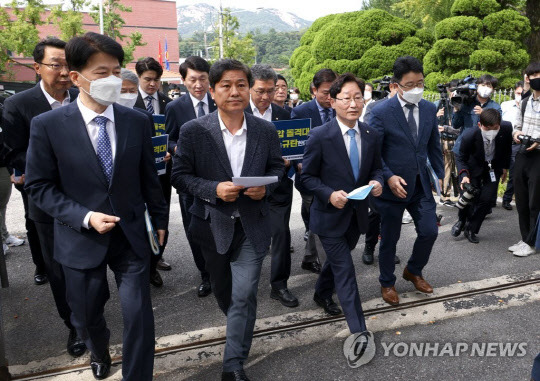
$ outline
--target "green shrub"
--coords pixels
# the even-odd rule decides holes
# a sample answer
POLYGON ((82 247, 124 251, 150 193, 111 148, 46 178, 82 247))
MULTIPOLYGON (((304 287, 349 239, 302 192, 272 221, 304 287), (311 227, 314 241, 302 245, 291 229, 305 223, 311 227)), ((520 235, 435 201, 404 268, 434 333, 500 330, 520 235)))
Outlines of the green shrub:
POLYGON ((436 24, 435 31, 435 35, 438 40, 446 38, 451 39, 460 39, 475 42, 479 41, 483 36, 483 25, 481 20, 476 17, 468 16, 457 16, 445 19, 436 24))
POLYGON ((449 78, 447 76, 440 72, 432 72, 426 76, 425 79, 425 89, 433 91, 437 91, 437 85, 439 84, 443 84, 449 82, 449 78))
POLYGON ((470 56, 469 61, 469 67, 477 70, 486 71, 498 71, 504 69, 504 61, 504 57, 500 52, 492 50, 484 49, 474 51, 470 56))
POLYGON ((452 6, 451 11, 452 14, 458 16, 473 16, 481 18, 485 17, 485 16, 498 11, 500 8, 500 4, 495 0, 455 0, 452 6))
POLYGON ((485 17, 483 20, 484 27, 486 31, 486 35, 494 38, 513 41, 521 44, 524 39, 530 34, 531 30, 530 23, 528 18, 519 14, 517 11, 511 10, 504 10, 499 12, 493 13, 485 17))

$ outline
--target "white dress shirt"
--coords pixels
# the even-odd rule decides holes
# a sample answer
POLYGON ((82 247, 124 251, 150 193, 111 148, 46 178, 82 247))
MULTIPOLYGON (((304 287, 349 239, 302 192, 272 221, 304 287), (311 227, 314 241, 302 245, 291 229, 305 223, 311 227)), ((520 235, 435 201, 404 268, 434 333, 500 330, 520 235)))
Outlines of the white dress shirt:
POLYGON ((199 116, 199 103, 203 101, 203 107, 205 114, 205 115, 209 114, 208 98, 208 94, 205 94, 202 100, 200 100, 200 101, 196 98, 190 93, 188 93, 193 104, 193 105, 197 118, 201 116, 200 114, 199 116))
POLYGON ((241 129, 237 131, 234 135, 227 129, 220 116, 218 110, 218 118, 222 133, 224 143, 234 177, 240 177, 244 161, 247 138, 247 127, 245 115, 241 129))
POLYGON ((43 83, 43 81, 39 81, 40 87, 52 109, 53 110, 57 109, 70 103, 70 95, 69 91, 66 91, 66 95, 64 99, 61 103, 57 100, 52 97, 45 89, 43 83))
MULTIPOLYGON (((397 96, 400 103, 403 111, 405 115, 405 118, 408 122, 409 111, 410 113, 409 108, 405 107, 407 106, 405 105, 412 104, 405 101, 398 95, 395 96, 397 96)), ((418 104, 413 104, 417 107, 414 107, 413 112, 413 116, 415 120, 417 129, 417 135, 419 135, 418 128, 419 130, 419 109, 418 104)))
MULTIPOLYGON (((97 155, 98 134, 100 126, 93 120, 97 116, 103 116, 108 118, 106 129, 110 140, 113 162, 113 167, 116 151, 116 134, 114 120, 114 115, 113 106, 109 105, 102 114, 98 114, 84 105, 82 102, 80 97, 77 98, 77 105, 82 116, 87 131, 93 147, 97 155)), ((90 211, 85 217, 82 225, 89 230, 89 220, 93 211, 90 211)))
POLYGON ((509 100, 511 101, 506 101, 501 103, 502 115, 502 120, 512 123, 513 128, 516 124, 518 116, 521 112, 521 109, 518 104, 519 103, 514 100, 509 100))
MULTIPOLYGON (((152 105, 154 110, 154 115, 159 114, 160 109, 159 104, 158 97, 158 93, 157 91, 152 95, 150 95, 153 99, 152 101, 152 105)), ((144 102, 145 108, 146 110, 147 108, 148 102, 146 98, 149 94, 148 94, 142 90, 140 86, 139 87, 139 91, 144 102)))
POLYGON ((254 116, 261 118, 270 122, 272 122, 272 107, 270 104, 263 114, 261 114, 259 110, 254 104, 250 98, 250 106, 254 116))
MULTIPOLYGON (((348 132, 351 128, 347 126, 340 121, 338 117, 336 117, 336 119, 341 130, 343 137, 348 156, 349 156, 350 159, 350 141, 351 137, 348 134, 348 132)), ((358 121, 355 126, 352 128, 356 131, 355 135, 355 139, 358 150, 359 163, 359 167, 360 167, 361 159, 361 144, 360 131, 358 125, 358 121)))

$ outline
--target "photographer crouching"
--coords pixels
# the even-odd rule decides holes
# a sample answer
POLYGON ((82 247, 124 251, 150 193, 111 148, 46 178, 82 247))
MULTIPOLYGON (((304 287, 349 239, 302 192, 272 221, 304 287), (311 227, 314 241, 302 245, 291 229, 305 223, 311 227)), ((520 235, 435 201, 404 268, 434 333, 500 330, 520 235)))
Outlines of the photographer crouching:
POLYGON ((457 238, 463 230, 465 237, 472 243, 479 243, 477 235, 484 220, 497 196, 499 180, 505 181, 511 158, 512 130, 511 122, 501 122, 501 115, 498 110, 489 108, 481 111, 478 128, 466 130, 463 134, 459 153, 455 156, 461 182, 462 192, 457 204, 458 210, 458 221, 452 226, 451 235, 457 238))

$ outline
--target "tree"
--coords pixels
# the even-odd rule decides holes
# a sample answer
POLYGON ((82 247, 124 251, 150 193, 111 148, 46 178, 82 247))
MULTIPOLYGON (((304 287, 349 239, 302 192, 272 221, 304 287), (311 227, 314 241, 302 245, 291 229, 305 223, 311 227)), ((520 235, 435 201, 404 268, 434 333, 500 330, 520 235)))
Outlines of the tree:
POLYGON ((272 65, 273 67, 280 68, 288 66, 290 56, 300 44, 300 40, 302 33, 298 31, 286 32, 278 32, 274 29, 270 29, 269 33, 260 33, 260 31, 256 31, 253 37, 253 41, 256 48, 257 63, 268 64, 272 65))
POLYGON ((392 8, 408 19, 412 22, 419 26, 423 26, 433 30, 436 23, 450 16, 451 14, 451 10, 454 0, 401 0, 393 5, 392 8))
MULTIPOLYGON (((120 0, 105 0, 103 4, 104 11, 103 18, 104 34, 116 40, 119 40, 123 42, 126 37, 129 37, 129 41, 123 45, 125 57, 124 58, 124 65, 133 61, 134 57, 133 53, 136 47, 146 45, 146 43, 142 41, 142 34, 139 32, 132 32, 129 36, 122 34, 121 30, 125 24, 125 21, 120 14, 120 12, 132 12, 132 8, 124 5, 120 3, 120 0)), ((91 16, 96 24, 99 24, 99 5, 93 5, 91 16)))
POLYGON ((529 19, 532 30, 531 34, 527 38, 526 42, 532 61, 540 61, 540 7, 537 0, 527 0, 525 8, 526 10, 526 14, 529 19))
MULTIPOLYGON (((250 32, 243 37, 239 35, 238 30, 240 25, 238 19, 234 16, 231 15, 231 10, 227 8, 223 10, 221 19, 222 25, 223 47, 223 57, 236 59, 250 66, 255 62, 256 51, 253 45, 253 36, 250 32)), ((219 19, 215 27, 215 31, 217 38, 212 42, 213 50, 212 54, 214 60, 219 59, 219 24, 220 20, 219 19)))
POLYGON ((87 0, 70 0, 71 6, 67 11, 62 11, 62 5, 58 5, 52 8, 48 21, 57 25, 60 31, 60 38, 67 41, 68 40, 75 36, 84 34, 86 32, 83 28, 83 15, 82 11, 83 7, 87 5, 87 0))
POLYGON ((44 12, 45 8, 41 0, 28 0, 24 1, 18 0, 12 0, 9 6, 12 11, 11 17, 5 8, 0 8, 0 72, 5 72, 6 65, 8 65, 8 72, 10 65, 14 63, 12 56, 21 54, 27 57, 32 55, 35 46, 39 41, 39 34, 37 26, 45 23, 41 20, 41 16, 44 12))

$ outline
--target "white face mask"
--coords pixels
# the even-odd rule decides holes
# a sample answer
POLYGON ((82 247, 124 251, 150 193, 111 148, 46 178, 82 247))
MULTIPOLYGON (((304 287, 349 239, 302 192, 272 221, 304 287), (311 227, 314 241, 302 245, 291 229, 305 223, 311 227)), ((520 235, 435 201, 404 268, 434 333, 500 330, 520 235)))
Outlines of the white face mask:
POLYGON ((481 130, 481 132, 483 137, 491 142, 495 138, 499 131, 498 129, 496 130, 487 130, 489 131, 481 130))
POLYGON ((515 100, 516 102, 520 102, 522 98, 521 94, 515 94, 515 100))
POLYGON ((367 101, 371 99, 372 97, 372 92, 370 91, 365 91, 364 93, 364 97, 365 101, 367 101))
POLYGON ((489 87, 481 85, 479 85, 477 89, 477 92, 480 97, 485 98, 489 98, 493 91, 493 89, 489 87))
POLYGON ((294 93, 290 95, 290 99, 293 100, 297 100, 298 98, 298 94, 294 93))
POLYGON ((136 93, 121 93, 119 98, 116 103, 129 108, 133 108, 137 100, 138 94, 136 93))
POLYGON ((122 79, 113 75, 105 78, 101 78, 91 81, 86 78, 81 74, 79 73, 82 77, 90 83, 90 92, 88 92, 81 87, 81 89, 98 103, 105 106, 108 106, 118 101, 120 97, 122 84, 122 79))
POLYGON ((407 91, 403 91, 402 97, 406 102, 410 103, 415 104, 419 103, 422 98, 424 89, 415 87, 414 89, 407 91))

